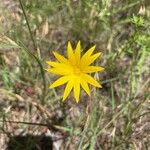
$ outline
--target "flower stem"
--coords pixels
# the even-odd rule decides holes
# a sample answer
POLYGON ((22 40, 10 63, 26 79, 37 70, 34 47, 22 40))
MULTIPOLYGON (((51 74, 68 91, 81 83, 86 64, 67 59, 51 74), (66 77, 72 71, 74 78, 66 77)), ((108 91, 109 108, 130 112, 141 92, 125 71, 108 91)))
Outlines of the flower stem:
POLYGON ((38 55, 38 53, 37 46, 34 38, 32 33, 30 25, 28 20, 24 6, 21 0, 19 0, 20 5, 23 12, 23 14, 25 18, 27 25, 30 35, 33 45, 35 52, 36 50, 38 55))

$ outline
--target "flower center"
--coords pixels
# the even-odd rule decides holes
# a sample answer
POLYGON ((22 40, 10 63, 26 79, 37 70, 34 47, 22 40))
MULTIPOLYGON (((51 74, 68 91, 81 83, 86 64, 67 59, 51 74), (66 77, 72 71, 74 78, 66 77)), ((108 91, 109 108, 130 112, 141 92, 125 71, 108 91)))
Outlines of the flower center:
POLYGON ((73 73, 76 75, 80 75, 81 71, 80 68, 76 67, 74 67, 73 73))

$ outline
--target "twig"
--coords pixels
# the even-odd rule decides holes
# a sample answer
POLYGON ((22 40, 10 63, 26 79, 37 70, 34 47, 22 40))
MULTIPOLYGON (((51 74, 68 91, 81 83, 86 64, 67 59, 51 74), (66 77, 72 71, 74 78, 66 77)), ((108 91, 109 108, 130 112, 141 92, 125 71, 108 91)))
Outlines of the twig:
POLYGON ((24 122, 19 121, 5 120, 0 120, 0 122, 12 123, 19 124, 33 125, 34 127, 34 125, 39 126, 44 126, 48 128, 49 129, 51 129, 59 131, 65 134, 67 133, 64 131, 67 131, 63 129, 63 127, 56 125, 48 124, 50 123, 45 124, 41 123, 30 122, 26 122, 22 121, 24 122))

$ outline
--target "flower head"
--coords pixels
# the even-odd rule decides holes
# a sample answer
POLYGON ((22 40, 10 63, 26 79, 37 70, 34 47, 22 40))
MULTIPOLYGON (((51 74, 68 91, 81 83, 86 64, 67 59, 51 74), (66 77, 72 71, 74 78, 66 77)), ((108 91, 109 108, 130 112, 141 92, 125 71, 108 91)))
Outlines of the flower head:
POLYGON ((95 45, 88 50, 82 57, 81 54, 81 45, 79 40, 74 52, 70 42, 68 42, 67 52, 68 56, 68 58, 66 58, 59 54, 55 52, 53 52, 54 55, 58 62, 51 61, 47 61, 47 64, 51 66, 51 68, 47 69, 48 72, 60 75, 61 77, 56 80, 51 86, 50 84, 50 88, 54 88, 61 85, 66 84, 66 85, 63 96, 63 101, 66 100, 66 99, 73 88, 73 90, 75 99, 78 104, 79 100, 80 92, 80 87, 82 87, 89 96, 91 95, 90 91, 89 84, 93 85, 93 86, 101 88, 102 86, 92 77, 88 74, 94 73, 92 72, 103 71, 104 69, 105 68, 98 66, 94 66, 90 65, 102 54, 99 52, 93 55, 93 52, 96 46, 95 45))

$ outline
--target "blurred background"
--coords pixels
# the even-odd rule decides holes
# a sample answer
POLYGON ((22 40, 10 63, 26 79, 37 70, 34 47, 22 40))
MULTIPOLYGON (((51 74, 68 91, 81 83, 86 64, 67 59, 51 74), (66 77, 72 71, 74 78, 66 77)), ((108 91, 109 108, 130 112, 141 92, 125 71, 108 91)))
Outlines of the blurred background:
POLYGON ((120 150, 124 149, 139 150, 148 150, 150 147, 150 84, 150 0, 49 0, 0 0, 0 149, 17 150, 23 149, 36 150, 45 150, 49 149, 60 150, 120 150), (106 68, 104 72, 93 75, 98 81, 102 83, 103 89, 92 89, 92 111, 88 113, 89 98, 83 91, 80 99, 80 103, 76 104, 72 94, 69 97, 66 102, 62 102, 63 86, 55 89, 49 89, 49 85, 58 77, 43 70, 48 67, 45 62, 48 60, 55 60, 52 54, 53 49, 66 57, 67 42, 70 41, 75 46, 80 39, 82 46, 82 53, 86 52, 90 47, 96 44, 96 48, 95 52, 101 51, 104 55, 94 63, 106 68))

